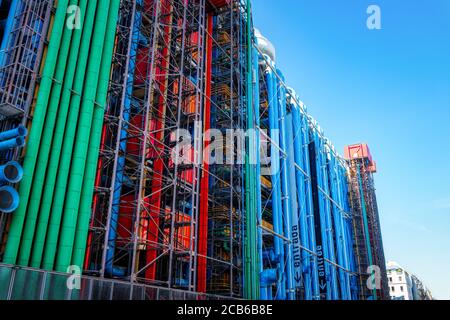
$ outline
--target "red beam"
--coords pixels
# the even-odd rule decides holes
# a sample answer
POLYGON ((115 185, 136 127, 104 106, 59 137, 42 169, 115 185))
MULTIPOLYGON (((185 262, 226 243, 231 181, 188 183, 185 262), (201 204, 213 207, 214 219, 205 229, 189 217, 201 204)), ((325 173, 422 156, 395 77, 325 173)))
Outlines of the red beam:
MULTIPOLYGON (((206 258, 207 252, 208 228, 208 209, 209 187, 209 156, 205 151, 204 158, 203 169, 200 188, 200 211, 199 216, 198 255, 197 286, 197 291, 201 293, 206 293, 206 278, 207 262, 206 258)), ((205 133, 204 150, 207 150, 207 148, 210 143, 210 138, 207 132, 209 131, 211 124, 211 92, 212 70, 212 48, 213 42, 212 38, 213 26, 213 17, 210 13, 207 18, 207 24, 206 73, 206 97, 204 115, 204 131, 205 133)))

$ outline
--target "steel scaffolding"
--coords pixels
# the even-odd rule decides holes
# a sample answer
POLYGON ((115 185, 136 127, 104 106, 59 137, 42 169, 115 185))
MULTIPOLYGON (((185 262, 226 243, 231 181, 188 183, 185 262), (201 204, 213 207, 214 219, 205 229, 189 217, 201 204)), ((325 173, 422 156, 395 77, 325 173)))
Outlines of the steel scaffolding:
POLYGON ((97 191, 104 194, 91 228, 92 233, 97 234, 92 237, 89 268, 105 276, 123 277, 136 281, 195 291, 197 255, 197 226, 199 206, 199 190, 203 148, 202 144, 203 128, 201 124, 204 101, 204 52, 205 30, 205 1, 168 0, 158 1, 123 1, 123 19, 133 18, 117 37, 129 41, 128 49, 137 48, 135 56, 128 54, 128 59, 134 59, 134 74, 130 76, 130 61, 125 62, 128 76, 123 80, 121 110, 108 113, 112 140, 103 149, 109 158, 100 169, 99 177, 106 180, 97 191), (130 27, 139 35, 134 37, 130 31, 130 27), (186 143, 187 135, 192 136, 192 141, 186 143), (114 253, 108 252, 114 246, 114 253), (126 135, 120 134, 125 129, 126 135))
POLYGON ((216 152, 224 155, 223 159, 217 158, 218 154, 214 154, 215 160, 209 167, 210 180, 209 185, 210 207, 209 205, 208 259, 207 291, 211 293, 229 296, 242 297, 243 293, 242 288, 243 222, 243 201, 244 175, 242 158, 245 146, 245 142, 237 134, 242 133, 245 126, 245 113, 246 91, 245 85, 246 51, 246 37, 244 17, 245 8, 241 1, 231 1, 229 6, 224 7, 215 13, 213 32, 213 61, 212 84, 211 126, 217 134, 211 136, 212 143, 218 147, 216 152))
MULTIPOLYGON (((32 107, 35 97, 35 89, 39 84, 39 74, 49 26, 51 13, 53 6, 53 0, 38 0, 34 1, 18 1, 17 7, 11 8, 7 23, 11 25, 10 33, 3 35, 3 46, 0 55, 0 132, 14 128, 21 124, 27 125, 32 118, 32 107)), ((4 213, 0 213, 0 257, 3 252, 7 225, 10 220, 10 216, 4 213)), ((14 149, 0 152, 0 163, 12 160, 22 160, 22 150, 14 149)))
MULTIPOLYGON (((19 1, 12 23, 11 33, 3 35, 6 39, 6 46, 3 53, 1 51, 0 72, 0 117, 4 119, 13 117, 17 118, 16 122, 22 122, 26 124, 30 106, 33 100, 35 87, 41 61, 42 54, 49 24, 53 0, 40 0, 38 1, 19 1)), ((2 129, 6 128, 3 120, 1 126, 2 129)))
POLYGON ((357 262, 359 281, 359 299, 365 300, 370 299, 389 299, 389 291, 388 287, 384 252, 381 233, 379 217, 373 175, 368 159, 364 158, 356 158, 348 161, 350 166, 349 177, 349 182, 350 202, 353 219, 354 249, 357 262), (373 276, 374 266, 379 268, 380 274, 376 275, 381 283, 381 287, 372 289, 367 286, 367 281, 373 276))

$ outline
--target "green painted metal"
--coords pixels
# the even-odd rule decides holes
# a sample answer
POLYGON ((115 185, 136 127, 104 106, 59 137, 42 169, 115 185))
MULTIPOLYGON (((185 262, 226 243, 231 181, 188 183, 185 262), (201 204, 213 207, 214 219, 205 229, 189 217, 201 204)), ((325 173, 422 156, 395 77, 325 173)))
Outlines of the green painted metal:
MULTIPOLYGON (((49 153, 45 162, 39 163, 40 167, 44 169, 43 174, 47 173, 47 176, 41 177, 42 181, 36 189, 37 181, 33 182, 33 194, 32 199, 37 199, 34 203, 30 200, 29 211, 41 209, 38 217, 31 255, 30 267, 39 268, 41 264, 48 224, 50 217, 50 210, 40 206, 43 195, 48 188, 43 189, 44 182, 48 180, 48 176, 56 176, 56 171, 52 161, 55 154, 59 156, 64 131, 61 127, 65 128, 65 123, 67 119, 68 107, 79 55, 83 31, 85 26, 89 21, 93 21, 95 14, 95 2, 87 11, 87 6, 88 0, 80 0, 79 4, 80 14, 80 28, 74 29, 67 66, 65 73, 64 82, 60 85, 58 90, 61 92, 61 98, 56 101, 54 107, 57 108, 53 111, 56 118, 54 127, 46 126, 46 130, 48 130, 49 137, 44 139, 46 145, 49 153), (52 147, 48 141, 53 141, 52 147)), ((49 106, 49 113, 53 108, 49 106)), ((37 172, 34 179, 37 179, 37 172)), ((41 158, 42 149, 39 156, 41 158)))
POLYGON ((247 34, 247 72, 246 76, 247 80, 247 129, 250 133, 247 143, 248 148, 245 157, 245 168, 246 222, 245 249, 244 247, 245 257, 245 297, 248 299, 259 299, 259 282, 257 244, 257 223, 256 219, 257 214, 256 191, 256 167, 254 161, 257 160, 248 153, 253 153, 256 147, 254 136, 252 132, 255 128, 255 122, 253 110, 253 74, 252 70, 253 66, 253 35, 251 7, 251 0, 247 0, 247 26, 246 30, 247 34))
POLYGON ((68 4, 69 0, 59 0, 55 16, 52 35, 49 43, 46 60, 43 72, 33 118, 33 122, 28 141, 27 151, 24 162, 24 176, 20 185, 19 192, 21 199, 21 204, 16 212, 13 216, 9 233, 3 261, 8 264, 16 264, 25 220, 27 213, 26 208, 29 198, 37 158, 39 151, 42 134, 45 121, 45 117, 56 67, 56 63, 62 38, 68 4))
POLYGON ((55 271, 65 272, 70 264, 73 251, 73 247, 78 216, 80 204, 81 194, 89 144, 89 139, 91 132, 95 101, 97 90, 99 83, 101 61, 104 49, 104 43, 110 5, 112 3, 108 0, 100 0, 96 16, 94 33, 92 41, 88 67, 84 88, 80 113, 70 172, 69 182, 65 196, 65 202, 55 266, 55 271))
MULTIPOLYGON (((71 49, 71 40, 74 33, 73 29, 65 27, 64 30, 60 49, 55 71, 51 94, 45 120, 45 125, 40 143, 39 153, 35 167, 35 171, 32 183, 32 187, 29 197, 29 203, 24 203, 19 210, 25 210, 27 214, 19 252, 18 265, 28 265, 34 237, 41 199, 53 134, 61 95, 62 87, 67 65, 71 62, 68 60, 71 49)), ((78 0, 70 0, 69 6, 78 5, 78 0)))
POLYGON ((53 270, 56 254, 67 183, 78 120, 80 109, 81 99, 81 95, 83 91, 93 31, 98 0, 89 0, 78 60, 75 75, 73 82, 73 87, 68 85, 64 89, 63 96, 61 100, 60 109, 52 149, 52 155, 49 164, 40 213, 41 215, 46 214, 50 215, 42 263, 42 267, 47 270, 53 270))
POLYGON ((89 143, 89 147, 82 189, 79 214, 76 231, 72 260, 71 264, 81 267, 83 266, 86 248, 89 225, 91 215, 95 181, 103 127, 105 109, 107 105, 107 99, 109 83, 115 39, 117 22, 120 4, 120 0, 113 0, 111 4, 108 20, 105 41, 105 45, 101 62, 99 83, 97 91, 96 103, 94 110, 91 133, 89 143))

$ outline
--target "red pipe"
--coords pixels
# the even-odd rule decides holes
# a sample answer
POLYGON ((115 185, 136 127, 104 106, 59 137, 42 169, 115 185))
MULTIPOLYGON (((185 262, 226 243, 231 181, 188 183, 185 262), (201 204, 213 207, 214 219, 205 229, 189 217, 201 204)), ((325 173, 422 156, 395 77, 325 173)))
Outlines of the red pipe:
MULTIPOLYGON (((197 291, 201 293, 206 293, 206 278, 207 262, 206 258, 207 252, 208 228, 208 216, 209 180, 209 154, 204 153, 204 158, 203 169, 200 188, 200 211, 199 215, 198 256, 197 285, 197 291)), ((213 27, 213 18, 212 14, 208 14, 207 23, 206 73, 206 97, 204 115, 204 131, 205 133, 204 150, 206 150, 210 143, 210 138, 208 132, 211 125, 211 93, 212 71, 212 51, 213 41, 212 37, 213 27)))

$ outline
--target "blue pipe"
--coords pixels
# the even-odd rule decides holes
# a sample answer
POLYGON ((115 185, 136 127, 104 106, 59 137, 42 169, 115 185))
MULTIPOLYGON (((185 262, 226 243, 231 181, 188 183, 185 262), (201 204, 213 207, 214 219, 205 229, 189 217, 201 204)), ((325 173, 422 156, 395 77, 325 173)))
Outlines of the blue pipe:
POLYGON ((283 84, 284 80, 284 76, 280 70, 277 70, 278 76, 282 79, 278 81, 278 107, 280 126, 280 147, 285 154, 281 159, 281 178, 282 195, 284 230, 285 237, 289 240, 285 242, 286 273, 285 271, 286 279, 287 300, 295 300, 294 275, 292 255, 293 255, 291 241, 292 227, 291 223, 292 217, 292 211, 291 198, 292 200, 289 178, 288 150, 289 148, 288 143, 286 118, 287 114, 286 109, 286 89, 283 84))
MULTIPOLYGON (((335 240, 335 236, 334 232, 337 231, 333 228, 332 209, 332 204, 329 199, 324 197, 325 214, 325 218, 327 229, 328 255, 329 259, 334 263, 336 263, 335 240)), ((330 190, 329 183, 330 185, 329 178, 327 168, 327 162, 328 156, 326 144, 324 139, 321 139, 323 153, 321 154, 322 160, 323 187, 325 192, 327 196, 331 198, 330 190)), ((331 292, 331 299, 336 300, 340 299, 339 295, 337 275, 337 267, 330 264, 329 266, 331 273, 330 272, 331 292)))
MULTIPOLYGON (((298 191, 296 181, 296 172, 294 150, 294 141, 293 118, 292 112, 286 116, 286 132, 288 147, 287 146, 288 164, 288 169, 289 189, 291 193, 290 197, 291 215, 290 239, 292 244, 291 248, 292 252, 292 262, 293 270, 292 277, 295 289, 301 289, 303 281, 302 276, 303 270, 307 270, 310 269, 308 265, 306 269, 304 269, 302 264, 300 230, 298 197, 297 193, 298 191)), ((294 299, 297 297, 294 291, 294 299)))
POLYGON ((13 188, 10 186, 2 186, 4 187, 0 187, 0 211, 6 213, 11 213, 15 211, 18 207, 20 201, 18 192, 13 188))
POLYGON ((26 137, 28 133, 28 130, 22 125, 17 126, 19 127, 6 131, 0 133, 0 141, 10 140, 19 136, 26 137))
POLYGON ((23 169, 21 165, 17 162, 15 161, 11 161, 0 167, 0 185, 3 184, 12 183, 16 183, 20 182, 23 176, 23 169))
MULTIPOLYGON (((350 276, 350 280, 351 300, 358 300, 359 291, 357 279, 356 272, 357 274, 356 259, 354 250, 353 236, 353 226, 351 217, 349 217, 344 219, 345 227, 345 234, 347 241, 347 250, 349 257, 349 270, 354 274, 350 276)), ((347 169, 342 168, 342 174, 341 174, 343 190, 343 204, 345 212, 350 212, 350 207, 348 195, 349 190, 348 183, 347 169)))
POLYGON ((312 288, 312 300, 320 300, 321 298, 319 270, 318 266, 316 230, 315 225, 314 203, 313 196, 312 173, 310 159, 311 158, 310 151, 310 145, 312 141, 311 134, 312 136, 311 129, 309 125, 309 118, 306 113, 306 109, 302 106, 300 110, 302 137, 303 159, 304 166, 307 179, 304 179, 304 186, 306 194, 306 215, 308 235, 309 247, 312 252, 314 252, 314 255, 310 255, 311 276, 312 288))
MULTIPOLYGON (((320 185, 325 194, 321 196, 321 201, 323 208, 324 227, 326 243, 325 249, 327 253, 325 257, 334 263, 336 263, 334 238, 331 214, 330 201, 326 196, 330 196, 329 188, 329 184, 326 163, 327 165, 327 154, 325 144, 323 137, 318 137, 320 149, 319 156, 320 162, 320 166, 318 169, 320 173, 320 185)), ((330 287, 329 294, 329 299, 334 300, 338 300, 339 298, 337 280, 337 271, 335 266, 327 262, 328 271, 329 271, 328 275, 330 287)), ((321 132, 322 136, 323 132, 321 132)))
POLYGON ((9 43, 9 40, 11 32, 12 31, 16 13, 18 7, 20 3, 20 0, 13 0, 10 7, 8 17, 7 19, 3 37, 0 48, 0 66, 4 66, 6 63, 6 61, 4 61, 5 57, 5 53, 9 43))
MULTIPOLYGON (((260 280, 261 284, 261 288, 263 288, 265 292, 264 291, 264 296, 268 295, 267 294, 267 287, 271 286, 273 283, 277 281, 278 277, 278 269, 266 269, 261 273, 260 280)), ((267 297, 266 299, 263 300, 267 300, 267 297)))
MULTIPOLYGON (((330 195, 337 204, 333 203, 332 206, 334 228, 337 253, 337 258, 340 266, 347 269, 348 266, 347 261, 347 256, 345 250, 345 239, 343 233, 344 226, 343 221, 341 207, 342 209, 342 202, 340 190, 340 183, 338 162, 331 150, 328 150, 328 161, 327 165, 330 190, 330 195)), ((349 300, 349 289, 348 274, 342 269, 338 269, 340 288, 340 300, 349 300)))
MULTIPOLYGON (((326 206, 324 196, 320 190, 318 190, 318 209, 320 229, 322 240, 322 248, 323 258, 330 260, 330 256, 328 246, 328 229, 326 215, 326 206)), ((316 128, 312 132, 312 140, 314 141, 315 151, 316 156, 314 160, 317 179, 316 183, 317 183, 318 188, 324 190, 323 172, 322 141, 319 137, 319 135, 316 128)), ((324 266, 325 276, 326 274, 325 280, 327 289, 325 295, 327 300, 332 300, 334 296, 333 292, 332 283, 332 276, 331 278, 332 271, 329 263, 325 263, 324 266)), ((322 286, 325 284, 321 284, 322 286)))
POLYGON ((20 136, 13 139, 8 140, 0 142, 0 152, 3 151, 5 151, 11 149, 23 147, 25 144, 25 138, 20 136))
MULTIPOLYGON (((273 188, 272 195, 273 206, 272 208, 274 232, 279 235, 283 235, 282 206, 280 179, 280 152, 278 148, 279 146, 279 122, 277 100, 278 102, 277 91, 277 83, 272 69, 268 68, 267 73, 268 96, 269 100, 269 113, 270 135, 272 142, 271 146, 272 188, 273 188)), ((279 277, 277 282, 278 286, 277 294, 276 298, 280 300, 285 300, 286 296, 285 273, 282 264, 285 262, 284 255, 283 241, 280 237, 276 236, 274 238, 275 254, 280 257, 280 263, 278 264, 279 272, 279 277)))
MULTIPOLYGON (((306 192, 306 184, 309 180, 309 177, 305 177, 303 172, 297 169, 295 174, 296 178, 299 214, 300 234, 300 241, 301 245, 309 250, 315 250, 310 245, 308 229, 308 210, 307 206, 308 196, 306 192)), ((294 135, 294 156, 295 162, 306 174, 308 169, 305 165, 305 157, 301 154, 305 152, 304 146, 304 138, 305 132, 303 132, 304 127, 299 106, 298 107, 295 103, 291 104, 292 112, 292 119, 294 135)), ((311 256, 306 250, 302 250, 303 281, 306 300, 313 300, 312 283, 311 256)))
MULTIPOLYGON (((124 182, 125 158, 124 154, 126 154, 128 137, 129 125, 132 103, 131 99, 136 69, 136 58, 141 35, 140 31, 141 19, 141 15, 139 10, 137 9, 133 28, 132 43, 130 50, 130 55, 127 86, 123 109, 122 120, 122 128, 120 134, 120 149, 122 155, 118 158, 116 172, 112 205, 110 223, 110 227, 108 235, 108 249, 106 255, 105 270, 108 275, 117 276, 125 276, 125 271, 122 269, 114 268, 114 260, 116 245, 118 222, 119 218, 122 189, 124 182)), ((137 6, 142 5, 142 0, 138 0, 136 4, 137 6)))

